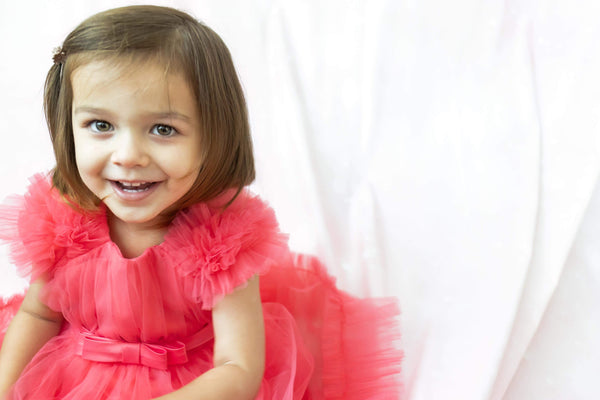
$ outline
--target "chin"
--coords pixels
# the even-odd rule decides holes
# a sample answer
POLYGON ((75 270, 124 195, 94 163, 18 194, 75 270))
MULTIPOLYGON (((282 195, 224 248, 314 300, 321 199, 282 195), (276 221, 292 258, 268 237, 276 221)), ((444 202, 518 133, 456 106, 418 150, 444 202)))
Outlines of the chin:
POLYGON ((112 210, 110 210, 113 218, 117 220, 122 223, 129 224, 143 224, 152 223, 160 218, 158 214, 144 215, 137 215, 133 213, 132 214, 119 212, 115 212, 112 210))

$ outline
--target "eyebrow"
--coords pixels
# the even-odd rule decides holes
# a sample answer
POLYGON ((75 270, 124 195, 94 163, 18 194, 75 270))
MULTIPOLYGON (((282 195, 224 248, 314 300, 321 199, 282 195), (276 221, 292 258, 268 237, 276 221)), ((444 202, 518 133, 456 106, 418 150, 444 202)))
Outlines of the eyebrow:
MULTIPOLYGON (((146 114, 146 116, 159 119, 178 119, 188 123, 191 122, 191 118, 189 116, 173 111, 168 111, 166 112, 150 112, 146 114)), ((85 113, 110 115, 113 114, 109 111, 101 108, 99 108, 88 106, 80 106, 75 108, 73 112, 75 114, 85 113)))

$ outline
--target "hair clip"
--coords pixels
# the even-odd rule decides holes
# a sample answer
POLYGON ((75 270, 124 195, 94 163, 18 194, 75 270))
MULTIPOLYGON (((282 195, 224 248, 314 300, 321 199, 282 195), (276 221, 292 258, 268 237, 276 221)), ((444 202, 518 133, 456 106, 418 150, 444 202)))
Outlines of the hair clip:
POLYGON ((54 49, 53 54, 53 60, 55 64, 61 64, 65 61, 66 57, 66 53, 65 52, 61 47, 58 47, 54 49))

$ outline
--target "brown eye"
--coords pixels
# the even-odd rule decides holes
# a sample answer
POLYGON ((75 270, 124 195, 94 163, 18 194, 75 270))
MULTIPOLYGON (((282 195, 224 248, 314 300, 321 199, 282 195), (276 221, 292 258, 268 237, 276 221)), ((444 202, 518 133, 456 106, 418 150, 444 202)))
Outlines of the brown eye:
POLYGON ((90 124, 91 129, 95 132, 100 133, 105 133, 111 131, 113 128, 111 124, 105 121, 98 120, 96 121, 92 121, 90 124))
POLYGON ((158 124, 153 127, 152 132, 154 134, 165 137, 173 136, 176 132, 176 131, 173 127, 166 125, 158 124))

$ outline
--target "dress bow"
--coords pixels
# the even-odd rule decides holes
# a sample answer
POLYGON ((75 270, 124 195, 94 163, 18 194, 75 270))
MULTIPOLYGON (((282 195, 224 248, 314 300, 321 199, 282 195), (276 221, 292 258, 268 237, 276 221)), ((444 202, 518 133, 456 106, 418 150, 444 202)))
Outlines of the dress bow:
POLYGON ((84 359, 91 361, 142 365, 157 369, 167 370, 169 365, 176 365, 185 364, 188 360, 187 352, 203 345, 213 338, 212 325, 209 324, 197 333, 186 340, 160 344, 156 343, 128 342, 95 335, 89 332, 80 332, 77 353, 84 359))

